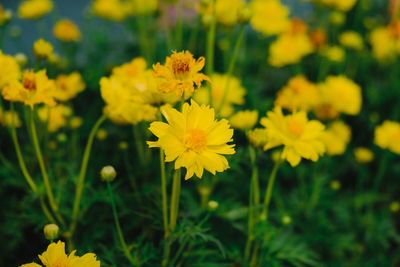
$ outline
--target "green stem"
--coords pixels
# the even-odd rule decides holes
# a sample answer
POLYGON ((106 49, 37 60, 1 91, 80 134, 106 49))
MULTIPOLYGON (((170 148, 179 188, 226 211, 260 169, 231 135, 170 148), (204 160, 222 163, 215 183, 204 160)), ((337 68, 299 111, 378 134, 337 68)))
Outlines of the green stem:
MULTIPOLYGON (((215 44, 216 26, 215 5, 215 0, 213 0, 211 4, 213 8, 212 13, 211 23, 208 30, 207 37, 206 55, 207 59, 206 68, 206 74, 210 77, 212 76, 214 67, 214 54, 215 44)), ((209 85, 209 103, 211 107, 212 105, 212 87, 213 86, 209 85)))
POLYGON ((146 162, 145 163, 144 149, 144 143, 140 142, 143 140, 141 132, 141 129, 139 128, 139 124, 133 126, 133 133, 136 147, 140 164, 142 167, 146 162))
POLYGON ((57 224, 56 220, 54 218, 51 213, 48 209, 43 198, 44 197, 40 197, 39 199, 40 201, 41 207, 45 215, 49 221, 50 223, 57 224))
POLYGON ((109 181, 107 181, 107 186, 111 204, 114 218, 115 224, 120 242, 125 255, 131 264, 134 264, 135 262, 131 255, 127 246, 121 229, 117 211, 116 208, 115 202, 113 196, 111 185, 109 181))
POLYGON ((277 171, 282 161, 281 156, 282 155, 279 155, 279 159, 276 161, 272 171, 270 175, 265 196, 263 209, 261 215, 260 219, 261 218, 266 221, 267 221, 268 217, 268 210, 272 194, 272 191, 274 183, 276 176, 277 171))
POLYGON ((225 102, 229 92, 229 86, 231 78, 237 59, 237 58, 244 35, 244 31, 245 25, 241 23, 238 36, 236 40, 234 50, 229 64, 226 81, 224 91, 224 93, 217 111, 217 115, 220 112, 225 102))
POLYGON ((176 229, 177 218, 179 210, 179 202, 181 183, 181 169, 176 169, 173 178, 173 184, 171 200, 170 215, 170 231, 172 232, 176 229))
POLYGON ((90 132, 88 140, 85 149, 81 167, 80 172, 79 178, 76 187, 76 191, 73 209, 72 218, 72 222, 70 226, 70 231, 71 237, 75 230, 78 218, 80 202, 84 186, 84 183, 86 175, 87 167, 89 159, 94 138, 99 128, 103 122, 107 119, 107 115, 103 114, 97 121, 90 132))
POLYGON ((164 229, 164 238, 166 238, 169 236, 168 217, 168 208, 167 189, 167 185, 165 167, 164 151, 160 148, 160 160, 161 180, 162 202, 163 221, 164 229))
POLYGON ((388 166, 390 153, 388 151, 384 151, 384 153, 381 159, 378 170, 375 180, 374 187, 374 191, 377 192, 378 192, 384 176, 386 172, 386 170, 388 166))

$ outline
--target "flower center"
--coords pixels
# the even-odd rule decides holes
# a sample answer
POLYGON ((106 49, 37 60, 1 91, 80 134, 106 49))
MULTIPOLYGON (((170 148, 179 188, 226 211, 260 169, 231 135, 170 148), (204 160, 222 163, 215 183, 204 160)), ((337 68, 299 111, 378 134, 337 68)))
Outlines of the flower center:
POLYGON ((63 259, 60 259, 58 260, 51 265, 51 267, 69 267, 69 264, 67 260, 63 259))
POLYGON ((58 82, 58 86, 64 91, 68 90, 67 89, 67 78, 63 76, 59 76, 57 82, 58 82))
POLYGON ((176 54, 172 56, 171 55, 172 65, 172 69, 174 74, 176 78, 183 78, 187 76, 190 71, 190 58, 184 56, 182 55, 176 54))
POLYGON ((193 129, 188 132, 184 139, 184 143, 187 148, 192 150, 196 152, 199 152, 203 150, 207 144, 206 134, 203 130, 197 129, 193 129))
POLYGON ((304 131, 304 124, 294 119, 290 119, 288 122, 288 127, 290 134, 297 138, 301 136, 304 131))
POLYGON ((32 91, 36 90, 36 84, 35 75, 33 71, 31 70, 29 71, 25 71, 23 77, 22 84, 24 88, 30 91, 32 91))

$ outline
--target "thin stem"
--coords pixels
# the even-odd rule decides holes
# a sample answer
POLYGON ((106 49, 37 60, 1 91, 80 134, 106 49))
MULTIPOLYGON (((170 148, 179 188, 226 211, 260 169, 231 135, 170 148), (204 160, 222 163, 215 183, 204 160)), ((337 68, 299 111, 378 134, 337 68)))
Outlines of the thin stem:
POLYGON ((181 169, 176 169, 173 178, 173 184, 171 200, 170 217, 170 231, 172 232, 174 231, 176 227, 177 219, 179 208, 179 202, 181 183, 181 169))
POLYGON ((76 186, 76 191, 73 209, 72 218, 72 222, 70 226, 70 231, 71 237, 75 230, 78 218, 80 202, 84 186, 84 183, 86 175, 87 167, 89 159, 94 138, 99 128, 103 122, 107 119, 107 115, 103 114, 97 121, 90 132, 88 140, 85 149, 79 176, 78 182, 76 186))
POLYGON ((125 241, 122 230, 121 229, 117 211, 116 208, 115 202, 113 196, 111 185, 109 181, 107 181, 107 186, 111 204, 114 218, 115 224, 120 242, 125 255, 131 264, 134 264, 135 262, 130 253, 125 241))
MULTIPOLYGON (((209 77, 213 74, 214 64, 214 54, 215 44, 216 26, 215 5, 215 0, 213 0, 211 4, 212 6, 212 14, 211 23, 208 30, 207 39, 206 54, 207 58, 206 69, 206 73, 209 77)), ((211 107, 212 105, 212 86, 209 85, 209 103, 211 107)))
POLYGON ((142 167, 145 163, 144 148, 142 141, 141 143, 141 140, 143 140, 141 132, 141 130, 139 127, 139 125, 133 125, 133 133, 136 147, 140 164, 142 167))
POLYGON ((57 224, 56 220, 54 218, 51 213, 48 209, 43 198, 44 197, 41 197, 39 198, 41 207, 45 215, 51 224, 52 223, 57 224))
POLYGON ((234 50, 229 64, 224 92, 222 99, 217 111, 217 115, 220 112, 225 102, 229 92, 229 86, 231 78, 237 59, 237 58, 244 35, 244 31, 245 25, 241 23, 238 36, 236 40, 234 50))
POLYGON ((160 148, 160 160, 161 180, 162 202, 163 221, 164 229, 164 238, 166 238, 169 236, 168 217, 168 208, 167 189, 167 185, 165 167, 164 151, 160 148))
POLYGON ((282 161, 281 156, 282 155, 279 155, 279 159, 276 161, 272 171, 270 175, 268 183, 265 197, 264 202, 263 210, 261 216, 262 219, 266 221, 267 221, 268 217, 268 210, 272 194, 272 191, 274 183, 276 176, 277 171, 282 161))

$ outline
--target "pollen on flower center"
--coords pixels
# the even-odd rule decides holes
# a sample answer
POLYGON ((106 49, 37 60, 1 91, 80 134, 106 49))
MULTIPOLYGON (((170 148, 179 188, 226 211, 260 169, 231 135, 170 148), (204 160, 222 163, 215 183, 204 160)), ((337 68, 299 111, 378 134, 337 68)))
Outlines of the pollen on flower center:
POLYGON ((190 130, 184 139, 184 143, 187 148, 197 152, 199 152, 204 149, 207 144, 206 134, 203 130, 197 129, 194 129, 190 130))
POLYGON ((35 75, 33 71, 26 71, 23 76, 23 80, 22 83, 24 88, 30 91, 32 91, 36 90, 36 84, 35 75))
POLYGON ((186 57, 185 55, 175 54, 171 56, 172 64, 172 68, 174 75, 178 78, 182 78, 184 77, 189 73, 190 69, 190 58, 186 57))
POLYGON ((294 119, 290 119, 288 122, 288 128, 290 133, 295 137, 300 137, 304 131, 304 124, 294 119))

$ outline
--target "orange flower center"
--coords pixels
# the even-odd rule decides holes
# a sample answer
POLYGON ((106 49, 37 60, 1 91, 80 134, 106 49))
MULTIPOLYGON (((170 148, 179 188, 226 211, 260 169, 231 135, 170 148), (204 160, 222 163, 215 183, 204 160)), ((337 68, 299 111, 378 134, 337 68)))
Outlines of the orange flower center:
POLYGON ((23 77, 22 84, 24 88, 30 91, 32 91, 36 90, 36 81, 34 72, 30 70, 31 71, 25 71, 23 77))
POLYGON ((288 122, 288 127, 290 134, 297 138, 301 136, 304 131, 304 124, 294 119, 290 119, 288 122))
POLYGON ((57 79, 57 81, 58 87, 64 91, 68 90, 67 89, 67 78, 64 76, 59 76, 57 79))
POLYGON ((207 144, 207 140, 205 131, 198 129, 193 129, 191 130, 190 130, 184 139, 184 143, 186 147, 196 152, 200 152, 201 151, 205 148, 207 144))
POLYGON ((171 56, 172 65, 172 69, 174 74, 176 78, 180 79, 185 77, 189 74, 190 70, 190 64, 191 58, 187 56, 179 54, 175 54, 171 56))

